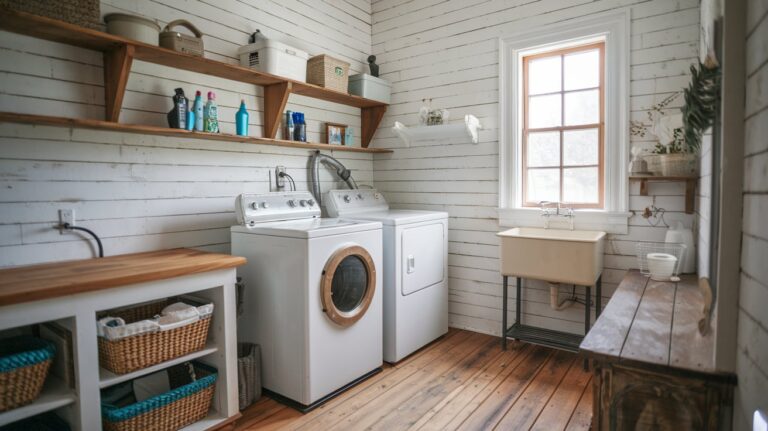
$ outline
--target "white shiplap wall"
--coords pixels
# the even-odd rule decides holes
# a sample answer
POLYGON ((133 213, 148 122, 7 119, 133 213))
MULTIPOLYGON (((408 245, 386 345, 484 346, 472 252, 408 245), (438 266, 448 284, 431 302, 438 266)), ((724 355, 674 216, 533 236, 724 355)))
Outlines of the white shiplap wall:
POLYGON ((768 385, 768 287, 768 226, 765 221, 768 210, 768 121, 768 0, 748 0, 747 7, 746 71, 747 75, 745 120, 743 222, 742 230, 741 281, 739 292, 739 305, 736 367, 739 381, 736 390, 736 402, 734 420, 734 430, 751 429, 753 411, 759 408, 768 415, 768 399, 764 390, 768 385))
MULTIPOLYGON (((390 201, 400 207, 446 210, 451 215, 449 237, 450 325, 496 334, 500 332, 501 289, 498 268, 498 242, 495 233, 500 229, 496 212, 498 197, 498 38, 512 32, 627 7, 631 8, 631 119, 643 119, 647 108, 688 84, 688 66, 697 60, 699 39, 699 0, 561 0, 521 1, 455 0, 375 0, 373 4, 372 47, 381 65, 382 77, 393 83, 392 103, 374 140, 374 146, 382 148, 399 148, 394 154, 376 155, 374 159, 374 181, 390 201), (449 109, 454 120, 471 113, 483 123, 479 144, 438 144, 404 148, 390 129, 394 121, 415 125, 422 98, 433 98, 432 106, 449 109)), ((654 198, 639 196, 639 184, 630 184, 630 209, 638 212, 630 221, 629 235, 611 235, 605 249, 604 295, 608 299, 628 267, 637 267, 633 246, 639 241, 664 241, 665 228, 650 226, 639 214, 654 198)), ((548 309, 548 289, 540 283, 531 283, 533 288, 524 292, 524 318, 526 323, 575 332, 583 329, 583 310, 576 307, 558 312, 548 309)), ((682 221, 691 228, 695 217, 684 214, 683 183, 650 184, 650 193, 656 196, 656 205, 667 209, 666 222, 682 221)), ((649 141, 635 140, 632 144, 648 147, 653 144, 649 141)), ((672 107, 680 107, 683 98, 678 98, 672 107)))
MULTIPOLYGON (((103 236, 107 255, 184 246, 229 252, 229 227, 236 222, 233 212, 234 197, 239 193, 269 191, 269 173, 277 165, 285 165, 301 189, 307 190, 307 150, 199 140, 4 124, 0 128, 0 266, 89 257, 93 250, 78 234, 61 235, 50 227, 57 223, 59 208, 75 208, 78 222, 103 236)), ((162 25, 173 19, 186 18, 205 33, 206 57, 237 64, 236 51, 257 28, 267 36, 316 54, 325 52, 351 62, 353 71, 360 72, 371 47, 371 6, 368 0, 301 1, 297 0, 191 0, 110 0, 101 2, 102 13, 125 12, 159 19, 162 25)), ((0 110, 99 119, 104 116, 102 59, 100 53, 0 31, 0 110)), ((121 122, 165 126, 173 88, 183 87, 188 97, 196 90, 216 90, 223 132, 234 133, 234 114, 243 98, 250 109, 251 135, 262 134, 262 91, 260 87, 134 61, 121 116, 121 122)), ((307 112, 309 141, 320 141, 322 123, 329 121, 352 125, 359 143, 360 110, 293 95, 287 108, 307 112)), ((352 170, 359 184, 372 184, 372 156, 338 151, 335 155, 352 170)), ((323 175, 324 187, 329 189, 335 181, 328 171, 323 175)))

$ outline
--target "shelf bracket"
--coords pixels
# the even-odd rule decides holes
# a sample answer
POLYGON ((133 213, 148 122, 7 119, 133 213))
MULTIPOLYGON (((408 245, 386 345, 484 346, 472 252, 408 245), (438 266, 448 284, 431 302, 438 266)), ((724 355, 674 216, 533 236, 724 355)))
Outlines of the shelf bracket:
POLYGON ((130 72, 135 50, 134 46, 126 44, 104 52, 104 77, 105 99, 105 120, 113 122, 118 122, 127 83, 130 72))
POLYGON ((695 200, 696 179, 686 179, 685 204, 685 214, 694 214, 695 200))
POLYGON ((282 117, 285 108, 292 89, 292 82, 281 83, 264 86, 263 97, 264 95, 264 136, 271 139, 276 139, 278 130, 282 117))
POLYGON ((384 105, 382 106, 377 106, 361 108, 361 128, 362 140, 361 144, 363 148, 367 148, 369 145, 379 125, 382 120, 388 106, 384 105))

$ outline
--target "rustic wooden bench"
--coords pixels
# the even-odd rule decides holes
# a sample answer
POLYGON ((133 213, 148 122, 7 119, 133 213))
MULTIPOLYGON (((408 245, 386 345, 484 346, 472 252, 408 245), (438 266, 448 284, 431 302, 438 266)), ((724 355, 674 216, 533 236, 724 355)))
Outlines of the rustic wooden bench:
POLYGON ((678 283, 653 281, 635 270, 628 272, 602 313, 580 345, 580 349, 592 362, 594 369, 593 389, 594 393, 593 430, 654 429, 667 430, 722 430, 731 428, 733 388, 736 382, 736 375, 716 370, 714 363, 714 336, 711 331, 706 335, 701 335, 699 328, 705 301, 695 276, 685 276, 678 283))

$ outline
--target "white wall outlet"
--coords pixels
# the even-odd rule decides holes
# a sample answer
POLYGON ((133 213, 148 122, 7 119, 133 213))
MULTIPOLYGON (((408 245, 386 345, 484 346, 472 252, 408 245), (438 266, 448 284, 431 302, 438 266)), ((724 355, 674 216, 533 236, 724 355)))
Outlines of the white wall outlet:
POLYGON ((277 189, 279 190, 284 188, 286 179, 282 176, 279 174, 287 172, 285 166, 276 166, 275 171, 275 184, 277 189))
MULTIPOLYGON (((59 209, 59 225, 62 226, 65 224, 69 224, 71 226, 75 225, 75 209, 59 209)), ((60 228, 60 234, 63 234, 65 230, 62 228, 60 228)))

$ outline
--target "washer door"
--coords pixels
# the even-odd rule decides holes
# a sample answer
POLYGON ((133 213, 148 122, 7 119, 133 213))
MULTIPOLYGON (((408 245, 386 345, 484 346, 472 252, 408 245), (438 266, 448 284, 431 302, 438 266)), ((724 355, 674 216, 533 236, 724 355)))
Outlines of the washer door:
POLYGON ((376 286, 376 269, 372 258, 366 250, 359 246, 349 246, 335 252, 324 267, 321 282, 321 293, 323 310, 332 321, 339 325, 346 327, 352 325, 364 315, 372 301, 376 286))

